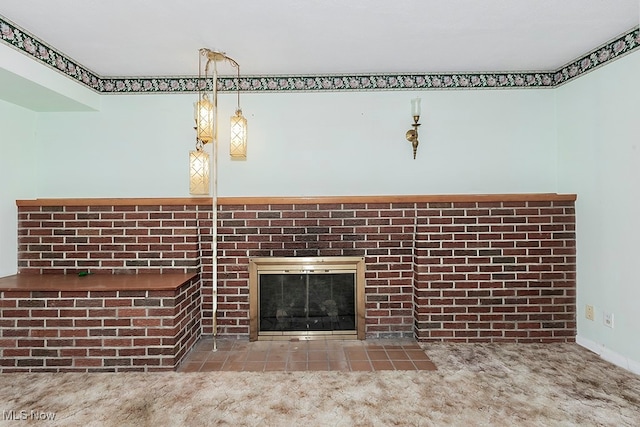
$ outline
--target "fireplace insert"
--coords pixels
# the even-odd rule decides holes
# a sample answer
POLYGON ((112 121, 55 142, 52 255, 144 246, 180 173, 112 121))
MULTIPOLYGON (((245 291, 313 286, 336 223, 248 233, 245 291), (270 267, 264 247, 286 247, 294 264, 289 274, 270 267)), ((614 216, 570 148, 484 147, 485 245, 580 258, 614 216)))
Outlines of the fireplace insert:
POLYGON ((254 258, 250 260, 250 340, 269 340, 299 338, 304 339, 364 339, 364 259, 359 257, 275 257, 271 258, 254 258))

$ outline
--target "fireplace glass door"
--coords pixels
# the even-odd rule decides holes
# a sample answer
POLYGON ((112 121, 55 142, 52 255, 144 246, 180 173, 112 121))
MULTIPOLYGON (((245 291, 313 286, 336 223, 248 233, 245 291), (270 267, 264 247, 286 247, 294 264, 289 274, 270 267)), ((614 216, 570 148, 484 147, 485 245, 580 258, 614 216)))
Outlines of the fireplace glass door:
POLYGON ((250 324, 250 340, 307 339, 364 339, 364 257, 269 257, 267 258, 251 258, 249 262, 250 324))
POLYGON ((313 272, 300 274, 259 274, 259 332, 328 332, 351 331, 355 330, 356 320, 355 294, 356 280, 356 273, 313 272))

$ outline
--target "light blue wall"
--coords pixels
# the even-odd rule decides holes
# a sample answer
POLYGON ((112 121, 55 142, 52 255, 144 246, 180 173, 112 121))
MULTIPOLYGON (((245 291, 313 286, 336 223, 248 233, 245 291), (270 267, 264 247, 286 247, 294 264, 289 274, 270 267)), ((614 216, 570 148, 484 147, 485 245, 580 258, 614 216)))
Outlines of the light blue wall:
POLYGON ((175 197, 188 195, 188 152, 193 146, 191 137, 193 133, 192 104, 193 96, 179 95, 125 95, 121 96, 102 96, 100 112, 40 113, 37 137, 38 155, 42 166, 38 169, 39 197, 175 197))
POLYGON ((528 192, 553 192, 556 184, 554 116, 549 107, 553 101, 553 92, 547 90, 515 91, 466 91, 323 93, 301 93, 286 95, 252 95, 244 104, 244 110, 251 114, 249 156, 246 163, 232 162, 222 170, 220 184, 223 193, 232 195, 300 195, 427 194, 528 192), (417 160, 412 158, 411 146, 404 134, 410 127, 410 99, 417 96, 422 97, 422 112, 417 160))
POLYGON ((558 133, 559 192, 577 193, 577 223, 578 337, 589 346, 594 347, 610 358, 623 357, 634 370, 640 372, 640 279, 636 269, 640 258, 640 228, 637 224, 640 216, 640 122, 638 103, 640 96, 640 52, 636 52, 557 89, 558 133), (604 311, 614 313, 614 329, 608 328, 603 323, 604 311), (595 321, 585 319, 585 307, 588 303, 595 307, 595 321))
POLYGON ((38 129, 39 112, 52 111, 85 111, 99 108, 100 98, 99 94, 81 85, 51 68, 45 66, 4 43, 0 43, 0 277, 15 274, 17 270, 17 220, 16 199, 26 199, 39 197, 38 186, 41 178, 48 181, 49 177, 41 175, 40 167, 47 164, 50 160, 41 156, 36 135, 43 131, 38 129))
POLYGON ((0 100, 0 277, 15 274, 17 270, 17 220, 16 199, 25 198, 31 198, 36 196, 36 180, 37 158, 35 154, 35 129, 37 114, 31 111, 0 100))
MULTIPOLYGON (((317 93, 276 93, 247 94, 242 97, 243 111, 249 122, 249 145, 247 161, 230 161, 228 153, 229 116, 233 113, 235 97, 229 94, 220 95, 220 126, 219 195, 224 196, 260 196, 479 193, 554 192, 556 187, 554 94, 552 90, 482 91, 317 93), (410 143, 404 137, 411 125, 410 98, 422 96, 423 111, 417 160, 413 160, 410 143)), ((100 112, 48 113, 39 115, 37 143, 42 166, 39 170, 39 197, 153 197, 188 196, 187 156, 194 143, 192 111, 193 95, 125 95, 103 96, 100 112)))

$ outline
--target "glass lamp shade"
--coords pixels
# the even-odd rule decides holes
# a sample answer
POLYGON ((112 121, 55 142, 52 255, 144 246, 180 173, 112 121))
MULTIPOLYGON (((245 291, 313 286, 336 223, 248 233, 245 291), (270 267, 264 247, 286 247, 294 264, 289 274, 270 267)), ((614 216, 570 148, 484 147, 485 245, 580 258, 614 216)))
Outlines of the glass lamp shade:
POLYGON ((247 122, 246 118, 242 116, 242 110, 237 110, 235 115, 231 117, 230 127, 231 131, 230 148, 230 156, 235 159, 246 159, 247 143, 247 122))
POLYGON ((419 98, 415 98, 411 100, 411 106, 412 116, 414 117, 418 116, 418 118, 421 114, 421 99, 419 98))
POLYGON ((190 194, 195 195, 208 195, 210 186, 209 183, 209 154, 202 150, 195 150, 189 152, 189 163, 190 185, 190 194))
POLYGON ((198 102, 194 103, 197 138, 205 144, 213 140, 214 132, 214 104, 209 99, 208 95, 203 95, 198 102))

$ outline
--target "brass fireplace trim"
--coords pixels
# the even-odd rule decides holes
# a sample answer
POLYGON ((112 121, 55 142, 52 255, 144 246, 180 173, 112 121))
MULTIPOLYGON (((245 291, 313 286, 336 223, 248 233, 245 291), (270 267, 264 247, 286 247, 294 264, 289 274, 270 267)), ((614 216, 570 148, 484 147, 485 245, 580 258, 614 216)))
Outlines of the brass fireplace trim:
POLYGON ((250 340, 280 340, 301 339, 305 340, 322 339, 354 339, 365 340, 365 262, 364 257, 260 257, 249 259, 250 315, 250 340), (321 331, 297 332, 259 333, 258 326, 258 271, 285 272, 342 271, 356 271, 356 329, 352 332, 336 331, 329 333, 321 331))

